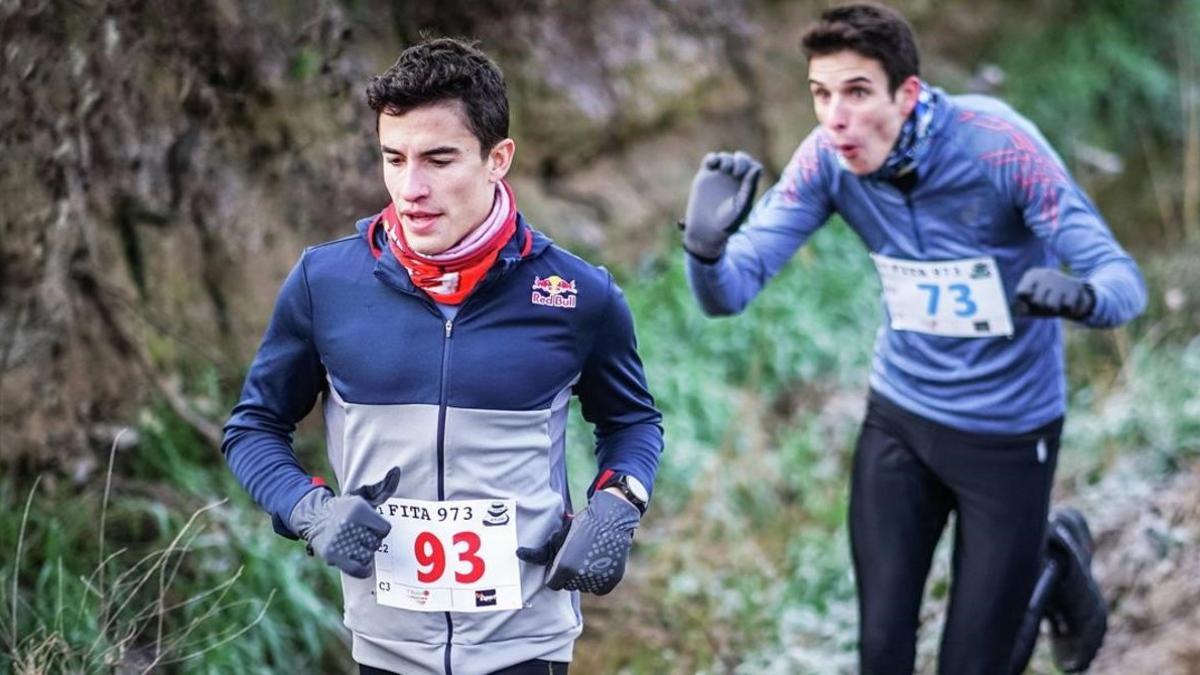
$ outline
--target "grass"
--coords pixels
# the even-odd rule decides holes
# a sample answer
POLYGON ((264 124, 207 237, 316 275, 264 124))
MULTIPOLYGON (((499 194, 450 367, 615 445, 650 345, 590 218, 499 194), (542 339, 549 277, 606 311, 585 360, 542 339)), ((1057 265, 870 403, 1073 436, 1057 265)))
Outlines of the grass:
POLYGON ((127 457, 113 457, 120 470, 100 487, 93 481, 79 489, 60 480, 36 480, 24 496, 11 479, 0 484, 0 540, 18 543, 14 555, 0 563, 0 575, 5 580, 0 603, 6 610, 0 624, 0 667, 19 673, 68 673, 120 672, 256 673, 305 672, 319 663, 321 672, 339 672, 348 662, 340 620, 335 574, 303 553, 303 548, 274 535, 266 518, 245 516, 255 511, 214 452, 195 440, 181 423, 154 411, 143 420, 136 470, 123 465, 127 457))

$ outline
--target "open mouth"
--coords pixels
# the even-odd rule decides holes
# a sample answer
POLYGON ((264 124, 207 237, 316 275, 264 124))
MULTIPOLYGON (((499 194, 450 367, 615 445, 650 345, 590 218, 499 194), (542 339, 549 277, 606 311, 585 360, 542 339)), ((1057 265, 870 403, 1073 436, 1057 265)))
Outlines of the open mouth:
POLYGON ((424 212, 412 211, 414 212, 404 212, 402 216, 409 226, 410 230, 419 233, 432 229, 441 215, 440 213, 424 212))

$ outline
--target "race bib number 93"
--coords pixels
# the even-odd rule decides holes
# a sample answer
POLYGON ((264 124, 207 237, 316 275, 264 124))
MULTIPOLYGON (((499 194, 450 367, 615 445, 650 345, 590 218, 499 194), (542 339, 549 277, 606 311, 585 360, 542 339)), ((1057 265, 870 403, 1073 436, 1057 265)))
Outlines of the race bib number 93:
POLYGON ((515 500, 480 500, 432 501, 392 498, 378 509, 392 523, 392 529, 375 555, 377 601, 381 604, 416 611, 486 612, 522 608, 518 559, 514 556, 517 546, 515 500))

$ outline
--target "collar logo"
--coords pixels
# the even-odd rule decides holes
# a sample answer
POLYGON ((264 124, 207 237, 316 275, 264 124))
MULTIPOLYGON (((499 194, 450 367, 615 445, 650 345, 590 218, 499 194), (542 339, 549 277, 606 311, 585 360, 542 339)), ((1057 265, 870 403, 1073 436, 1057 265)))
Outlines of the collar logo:
POLYGON ((557 275, 551 275, 545 278, 536 276, 532 286, 531 300, 532 304, 571 309, 576 307, 578 290, 574 280, 566 280, 557 275))

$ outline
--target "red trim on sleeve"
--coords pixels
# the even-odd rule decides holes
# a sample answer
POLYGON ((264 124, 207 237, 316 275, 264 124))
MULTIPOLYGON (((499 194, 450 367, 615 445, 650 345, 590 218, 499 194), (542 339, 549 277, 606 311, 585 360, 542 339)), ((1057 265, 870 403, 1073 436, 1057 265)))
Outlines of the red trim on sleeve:
POLYGON ((311 485, 318 487, 327 487, 326 481, 322 477, 316 476, 311 476, 311 485))
POLYGON ((615 472, 611 469, 607 469, 600 475, 594 484, 593 491, 601 489, 606 485, 615 472))

